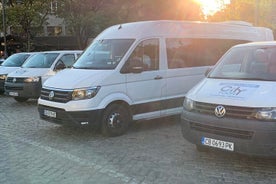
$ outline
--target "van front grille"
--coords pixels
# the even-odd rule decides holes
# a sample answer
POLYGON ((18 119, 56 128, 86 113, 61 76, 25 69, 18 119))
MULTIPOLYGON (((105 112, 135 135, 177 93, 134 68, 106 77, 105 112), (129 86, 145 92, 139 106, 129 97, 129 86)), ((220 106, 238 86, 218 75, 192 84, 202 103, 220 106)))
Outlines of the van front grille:
POLYGON ((15 83, 24 83, 25 78, 18 78, 12 77, 8 77, 6 81, 6 82, 15 83))
POLYGON ((235 129, 225 128, 214 126, 207 125, 193 122, 190 122, 190 125, 191 129, 197 130, 197 131, 209 133, 219 135, 231 137, 243 139, 250 139, 252 138, 254 133, 253 131, 239 130, 235 129))
POLYGON ((46 100, 55 102, 66 103, 70 101, 71 99, 72 101, 72 91, 55 90, 48 89, 42 88, 41 93, 41 94, 40 98, 46 100))
MULTIPOLYGON (((256 108, 241 107, 233 106, 229 106, 223 105, 226 111, 226 113, 224 117, 240 118, 245 119, 253 119, 256 113, 256 108)), ((195 105, 193 111, 198 113, 202 113, 211 115, 215 115, 215 109, 218 105, 219 104, 214 104, 198 102, 195 102, 195 105)))
POLYGON ((23 86, 10 86, 6 85, 5 88, 5 90, 18 91, 22 91, 23 90, 23 86))

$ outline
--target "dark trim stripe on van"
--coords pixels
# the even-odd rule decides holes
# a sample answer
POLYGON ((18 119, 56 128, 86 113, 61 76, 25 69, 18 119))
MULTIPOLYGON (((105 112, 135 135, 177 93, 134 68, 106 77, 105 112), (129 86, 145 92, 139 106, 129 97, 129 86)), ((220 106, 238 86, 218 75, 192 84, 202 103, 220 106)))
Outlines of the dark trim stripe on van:
POLYGON ((184 99, 184 97, 178 97, 180 98, 175 98, 158 101, 155 101, 146 103, 131 105, 131 109, 133 113, 133 115, 140 114, 157 111, 169 109, 181 107, 183 103, 184 99))

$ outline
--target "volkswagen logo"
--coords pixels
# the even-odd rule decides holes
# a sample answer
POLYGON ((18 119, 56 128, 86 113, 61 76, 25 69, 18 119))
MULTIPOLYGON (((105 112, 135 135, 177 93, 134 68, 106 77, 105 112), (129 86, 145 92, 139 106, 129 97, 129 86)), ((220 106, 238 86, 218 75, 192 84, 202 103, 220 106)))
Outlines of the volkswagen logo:
POLYGON ((54 95, 54 91, 52 91, 50 92, 48 98, 49 96, 49 100, 52 100, 53 99, 55 94, 54 95))
POLYGON ((216 107, 215 110, 215 115, 220 118, 224 117, 225 113, 226 115, 226 109, 222 106, 220 105, 216 107))
POLYGON ((16 83, 16 78, 13 78, 12 82, 15 83, 16 83))

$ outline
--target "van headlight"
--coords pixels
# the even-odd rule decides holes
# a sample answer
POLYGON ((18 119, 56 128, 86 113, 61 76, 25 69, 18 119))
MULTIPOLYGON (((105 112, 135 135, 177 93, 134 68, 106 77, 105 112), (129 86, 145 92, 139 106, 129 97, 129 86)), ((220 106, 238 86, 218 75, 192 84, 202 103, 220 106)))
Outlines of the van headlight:
POLYGON ((40 77, 27 77, 29 78, 25 78, 24 81, 24 82, 28 83, 35 82, 39 82, 40 81, 40 77))
POLYGON ((260 110, 256 113, 255 117, 258 119, 263 120, 276 120, 276 108, 264 108, 260 110))
POLYGON ((194 109, 194 101, 186 97, 184 100, 183 106, 185 110, 186 109, 188 111, 190 111, 194 109))
POLYGON ((80 100, 93 98, 98 92, 100 88, 100 86, 98 86, 96 87, 84 89, 74 89, 72 95, 72 100, 80 100))
POLYGON ((6 80, 7 76, 7 74, 3 74, 1 75, 0 76, 1 81, 2 80, 6 80))

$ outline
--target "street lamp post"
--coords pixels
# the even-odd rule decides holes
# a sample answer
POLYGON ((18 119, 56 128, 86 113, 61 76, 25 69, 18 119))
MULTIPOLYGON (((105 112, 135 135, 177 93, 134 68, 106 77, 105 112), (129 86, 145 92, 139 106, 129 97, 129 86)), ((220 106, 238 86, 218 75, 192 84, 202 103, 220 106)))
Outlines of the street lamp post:
POLYGON ((7 46, 6 41, 7 43, 6 38, 6 19, 5 15, 6 17, 5 8, 5 0, 2 0, 2 14, 3 28, 3 32, 4 46, 4 58, 8 57, 7 56, 7 46))

